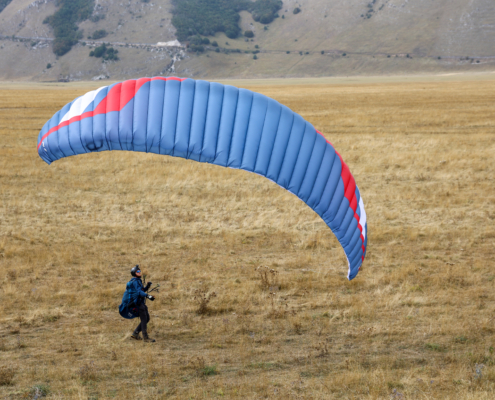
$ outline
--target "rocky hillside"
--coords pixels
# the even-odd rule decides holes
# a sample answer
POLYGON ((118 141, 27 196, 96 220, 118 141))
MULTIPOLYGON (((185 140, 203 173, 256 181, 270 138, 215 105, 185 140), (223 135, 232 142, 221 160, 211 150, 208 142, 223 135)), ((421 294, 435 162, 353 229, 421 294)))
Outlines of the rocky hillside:
POLYGON ((172 23, 173 7, 171 0, 96 0, 91 18, 78 23, 80 35, 79 39, 69 52, 57 57, 53 51, 54 30, 45 20, 59 9, 55 0, 3 0, 6 5, 0 13, 0 79, 66 80, 89 79, 123 79, 133 77, 171 74, 198 78, 363 75, 397 74, 493 70, 495 66, 495 2, 491 0, 341 0, 285 0, 277 18, 267 25, 254 21, 251 12, 240 11, 239 29, 253 31, 255 37, 230 39, 223 32, 207 37, 219 46, 205 45, 203 52, 193 52, 184 47, 189 43, 183 43, 179 46, 162 46, 157 44, 176 40, 176 30, 172 23), (118 52, 118 60, 88 55, 104 42, 118 52))

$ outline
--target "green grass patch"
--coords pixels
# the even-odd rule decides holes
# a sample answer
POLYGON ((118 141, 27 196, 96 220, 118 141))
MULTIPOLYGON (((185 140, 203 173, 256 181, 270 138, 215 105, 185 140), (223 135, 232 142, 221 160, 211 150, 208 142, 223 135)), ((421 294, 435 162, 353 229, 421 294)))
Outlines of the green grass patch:
POLYGON ((276 369, 280 369, 281 367, 281 365, 277 363, 263 362, 259 362, 255 363, 251 363, 249 366, 249 368, 254 369, 269 370, 276 369))
POLYGON ((445 349, 441 345, 434 343, 426 343, 425 346, 426 349, 439 352, 443 352, 445 349))
POLYGON ((217 375, 218 373, 216 364, 209 366, 207 365, 202 368, 200 372, 201 372, 201 375, 206 376, 208 376, 217 375))
POLYGON ((463 344, 467 342, 468 340, 469 339, 465 336, 463 335, 459 336, 458 336, 454 338, 454 341, 457 343, 461 343, 463 344))

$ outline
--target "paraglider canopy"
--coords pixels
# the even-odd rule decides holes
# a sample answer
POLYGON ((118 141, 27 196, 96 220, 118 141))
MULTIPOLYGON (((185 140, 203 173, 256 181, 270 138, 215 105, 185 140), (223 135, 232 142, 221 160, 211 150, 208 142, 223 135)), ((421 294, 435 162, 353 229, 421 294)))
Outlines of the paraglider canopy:
POLYGON ((335 234, 344 250, 348 261, 348 279, 353 279, 357 274, 365 258, 367 242, 367 220, 363 201, 353 176, 340 155, 326 138, 299 115, 272 99, 246 89, 198 80, 170 77, 157 77, 125 81, 91 91, 63 107, 45 125, 38 136, 38 155, 49 164, 64 157, 91 152, 118 150, 148 152, 184 158, 257 173, 271 180, 300 198, 319 215, 335 234))

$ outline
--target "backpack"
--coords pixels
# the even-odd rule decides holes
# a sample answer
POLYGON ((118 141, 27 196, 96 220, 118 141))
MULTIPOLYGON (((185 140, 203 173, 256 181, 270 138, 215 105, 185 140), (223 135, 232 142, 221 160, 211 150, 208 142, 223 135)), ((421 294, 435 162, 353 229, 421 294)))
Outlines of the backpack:
POLYGON ((133 301, 133 295, 132 297, 134 291, 130 281, 126 286, 126 290, 123 296, 121 305, 119 307, 119 313, 123 318, 128 319, 132 319, 138 317, 138 310, 136 305, 133 301))

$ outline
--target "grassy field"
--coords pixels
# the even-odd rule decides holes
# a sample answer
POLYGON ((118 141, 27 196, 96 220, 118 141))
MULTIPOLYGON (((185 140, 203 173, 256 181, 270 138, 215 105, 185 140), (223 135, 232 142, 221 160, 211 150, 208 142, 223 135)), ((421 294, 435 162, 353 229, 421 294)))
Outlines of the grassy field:
POLYGON ((90 86, 0 87, 0 399, 32 399, 45 394, 52 399, 200 399, 223 398, 256 399, 489 399, 495 398, 495 224, 495 79, 441 82, 430 79, 424 82, 303 83, 293 85, 241 83, 287 104, 322 131, 339 151, 356 178, 366 206, 369 232, 368 257, 356 280, 346 281, 347 263, 337 240, 315 213, 294 196, 258 175, 173 158, 139 153, 111 152, 67 158, 48 166, 36 154, 36 140, 40 127, 64 104, 89 90, 90 86), (142 264, 149 280, 163 286, 155 302, 149 304, 151 314, 150 335, 158 340, 153 345, 134 342, 129 337, 137 322, 122 319, 116 312, 133 264, 142 264), (214 293, 207 314, 198 314, 197 290, 214 293), (273 269, 266 286, 262 280, 259 265, 273 269))

